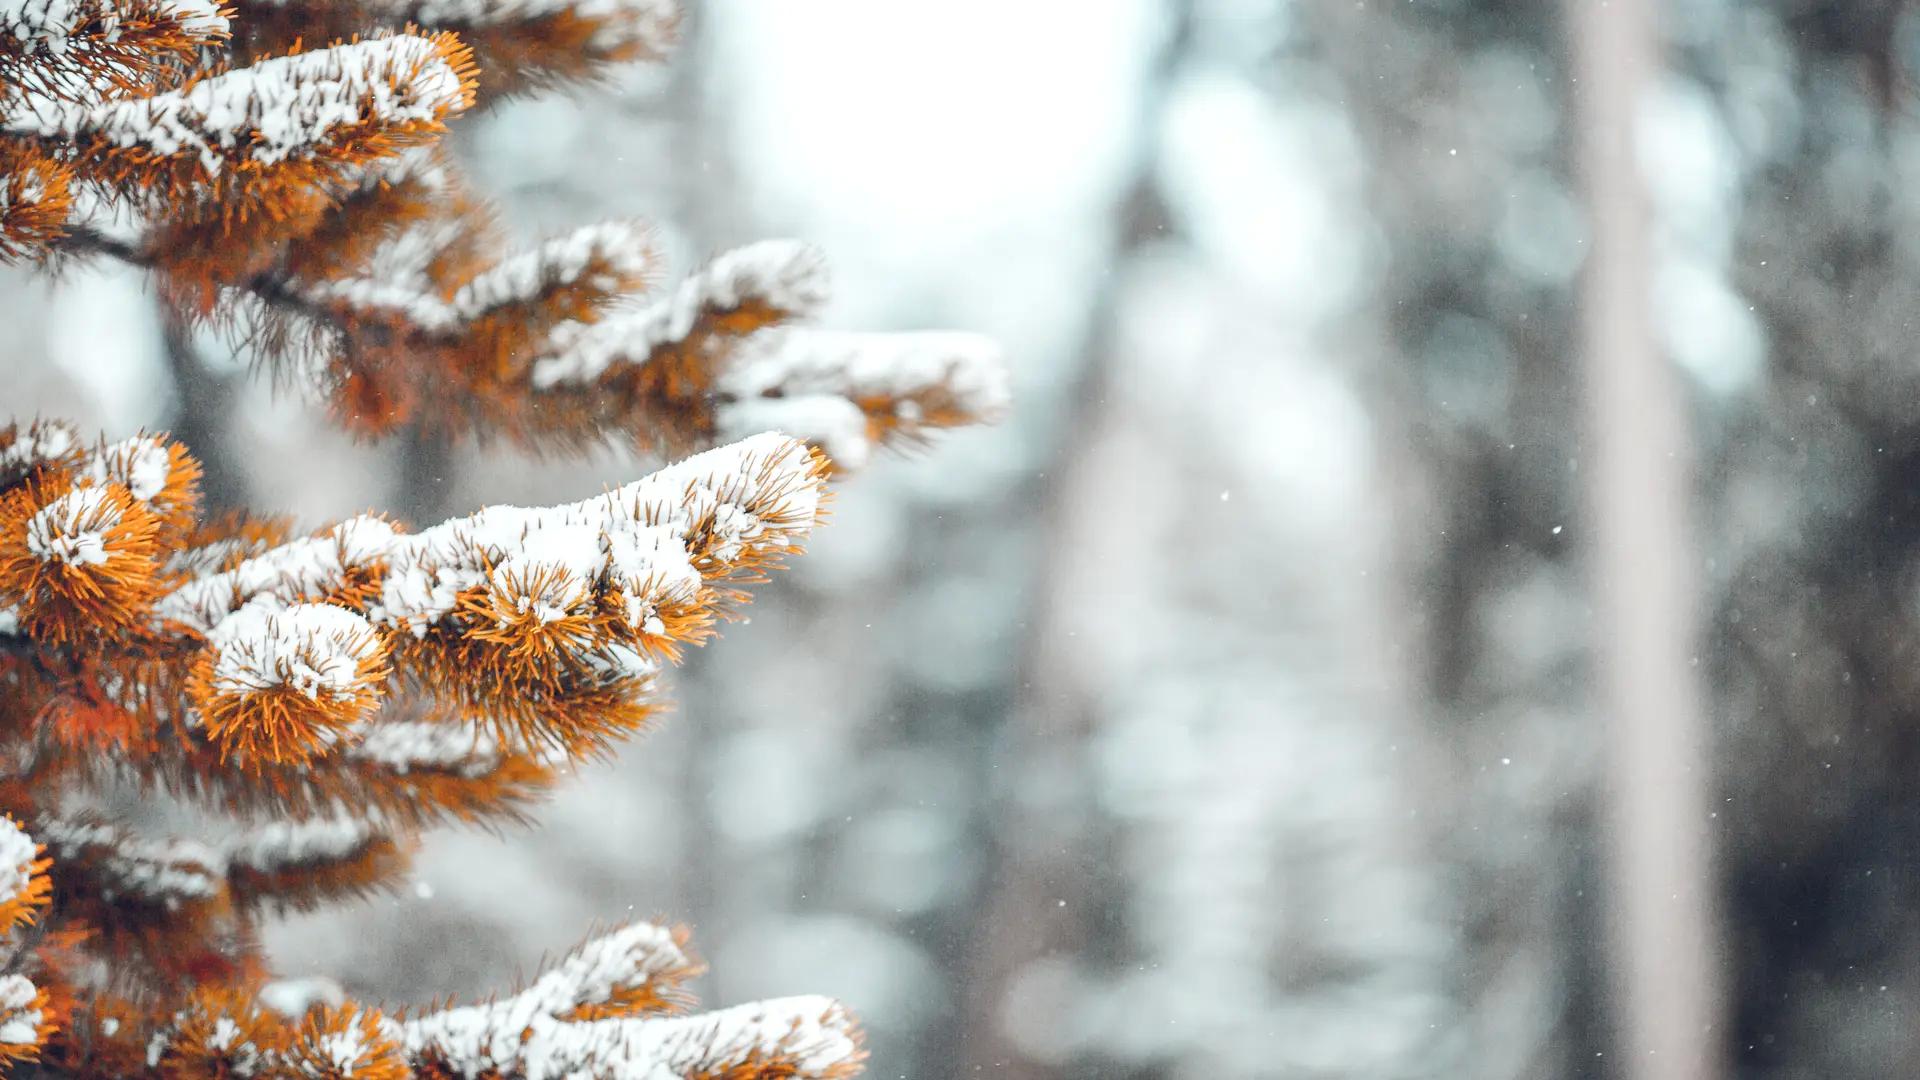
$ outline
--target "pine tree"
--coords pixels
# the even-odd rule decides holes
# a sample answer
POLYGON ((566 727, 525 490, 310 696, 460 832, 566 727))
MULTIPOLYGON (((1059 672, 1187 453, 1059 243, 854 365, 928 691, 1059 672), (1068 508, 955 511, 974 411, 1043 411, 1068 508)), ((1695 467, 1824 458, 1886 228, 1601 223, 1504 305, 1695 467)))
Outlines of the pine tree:
POLYGON ((661 261, 642 223, 603 222, 516 252, 436 140, 455 115, 494 98, 578 84, 669 51, 679 16, 665 0, 240 0, 0 0, 0 260, 42 266, 105 257, 145 267, 173 319, 230 335, 260 368, 324 401, 341 424, 367 437, 502 438, 539 451, 617 440, 686 459, 595 499, 540 509, 494 506, 417 531, 371 513, 301 536, 278 517, 202 514, 195 457, 163 434, 93 442, 53 419, 0 428, 0 756, 0 1066, 86 1076, 428 1076, 843 1077, 859 1069, 859 1036, 848 1010, 826 998, 785 999, 690 1015, 686 982, 701 970, 682 929, 635 921, 594 937, 517 992, 479 1004, 388 1010, 274 981, 256 934, 262 917, 362 895, 401 882, 418 832, 437 824, 517 822, 572 763, 607 753, 657 712, 660 668, 708 637, 820 523, 829 479, 883 446, 989 418, 1005 403, 1005 375, 989 342, 954 333, 869 334, 794 327, 826 298, 821 257, 806 245, 770 241, 724 253, 648 304, 661 261), (158 836, 111 810, 128 796, 195 808, 193 836, 158 836))

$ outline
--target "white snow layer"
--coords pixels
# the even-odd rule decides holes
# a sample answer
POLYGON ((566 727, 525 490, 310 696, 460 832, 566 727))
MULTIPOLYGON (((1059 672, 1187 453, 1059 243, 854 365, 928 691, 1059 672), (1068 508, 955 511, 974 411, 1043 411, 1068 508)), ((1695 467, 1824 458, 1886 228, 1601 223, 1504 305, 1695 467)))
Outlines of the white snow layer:
POLYGON ((354 857, 383 833, 376 824, 343 816, 312 821, 271 823, 253 828, 216 846, 187 839, 154 839, 137 835, 111 825, 57 818, 41 820, 36 827, 57 859, 90 861, 108 899, 120 894, 169 906, 216 897, 224 887, 230 868, 238 865, 267 874, 297 866, 312 866, 354 857))
POLYGON ((32 864, 37 858, 36 844, 30 836, 9 818, 0 817, 0 902, 9 901, 21 894, 29 882, 32 864))
POLYGON ((514 997, 526 999, 525 1006, 543 1015, 558 1017, 581 1006, 608 1002, 620 988, 637 986, 663 972, 688 970, 692 963, 668 927, 637 921, 611 933, 588 941, 542 975, 529 987, 514 997))
POLYGON ((453 297, 452 306, 459 318, 471 320, 497 308, 533 299, 549 289, 576 283, 597 266, 605 268, 587 283, 603 290, 613 290, 625 280, 645 273, 657 263, 658 255, 649 231, 638 223, 616 221, 592 225, 546 241, 532 249, 512 256, 467 282, 453 297))
POLYGON ((433 258, 458 235, 458 227, 438 222, 403 231, 381 249, 368 276, 321 281, 305 286, 304 295, 316 302, 370 312, 393 313, 427 333, 448 333, 499 308, 531 300, 551 289, 574 284, 599 267, 589 284, 610 292, 628 279, 644 274, 658 258, 647 230, 634 223, 612 222, 586 227, 510 257, 472 278, 448 301, 439 296, 424 271, 433 258))
POLYGON ((498 768, 503 755, 498 740, 485 730, 466 725, 420 721, 396 721, 368 725, 361 731, 359 740, 345 750, 348 757, 375 764, 389 771, 403 775, 416 770, 445 771, 469 778, 484 776, 498 768))
POLYGON ((225 853, 231 863, 268 874, 293 867, 340 861, 355 856, 382 834, 367 821, 342 816, 337 818, 290 822, 275 822, 256 827, 228 844, 225 853))
POLYGON ((689 1016, 566 1022, 529 1010, 518 996, 497 1002, 451 1009, 406 1021, 401 1025, 405 1047, 411 1059, 444 1062, 455 1074, 470 1078, 491 1072, 537 1080, 582 1075, 657 1080, 714 1072, 754 1057, 793 1061, 799 1078, 820 1078, 853 1061, 859 1053, 848 1013, 835 1001, 824 997, 785 998, 689 1016))
MULTIPOLYGON (((678 5, 671 0, 371 0, 365 6, 384 22, 410 22, 424 27, 460 29, 524 23, 568 12, 583 18, 604 23, 586 45, 591 50, 604 51, 635 43, 649 56, 663 55, 675 41, 679 17, 678 5)), ((262 0, 281 6, 298 0, 262 0)))
POLYGON ((124 484, 136 499, 149 502, 164 489, 171 475, 172 463, 167 445, 163 440, 148 436, 135 436, 106 446, 92 454, 81 467, 79 474, 97 484, 116 482, 124 484))
POLYGON ((909 427, 919 421, 926 402, 935 402, 987 419, 1008 408, 1011 396, 1007 369, 998 343, 982 335, 943 331, 875 333, 780 328, 759 332, 740 344, 715 387, 724 403, 717 409, 717 425, 722 438, 736 438, 755 431, 780 430, 817 444, 843 469, 863 466, 872 454, 871 428, 861 403, 890 402, 901 423, 909 427))
POLYGON ((30 518, 26 530, 26 541, 29 551, 42 562, 63 562, 69 565, 97 565, 105 563, 108 557, 106 535, 121 520, 121 511, 108 502, 109 488, 96 486, 76 488, 53 500, 30 518))
POLYGON ((721 559, 736 559, 743 551, 788 547, 812 530, 821 486, 807 475, 811 463, 803 444, 779 435, 764 435, 703 453, 601 496, 573 504, 533 509, 499 505, 394 541, 381 601, 369 613, 382 624, 409 626, 417 635, 452 609, 457 593, 485 582, 507 590, 542 568, 581 580, 604 580, 619 587, 629 598, 629 615, 637 626, 653 630, 654 610, 662 603, 691 601, 702 581, 686 547, 696 524, 708 524, 707 548, 721 559))
POLYGON ((43 1018, 40 1010, 32 1007, 38 992, 36 987, 27 977, 17 974, 0 975, 0 1043, 17 1046, 38 1044, 38 1032, 43 1018))
POLYGON ((556 329, 549 343, 549 355, 534 362, 532 380, 537 390, 590 384, 614 364, 643 364, 656 346, 686 339, 702 312, 731 310, 754 300, 796 317, 813 313, 828 299, 824 259, 816 249, 796 241, 774 240, 749 245, 718 255, 708 266, 684 280, 673 295, 637 312, 589 324, 567 323, 556 329))
MULTIPOLYGON (((34 50, 58 57, 68 54, 72 38, 91 23, 97 24, 96 34, 109 40, 115 39, 123 13, 136 5, 111 0, 0 0, 0 35, 38 47, 34 50)), ((169 22, 187 35, 208 39, 226 32, 230 24, 211 0, 161 0, 137 5, 156 20, 169 22)))
POLYGON ((128 834, 110 825, 44 818, 35 826, 56 859, 77 861, 86 857, 94 866, 106 900, 122 895, 171 906, 187 900, 207 899, 218 895, 224 882, 226 861, 222 853, 202 843, 186 840, 157 841, 128 834))
POLYGON ((268 596, 252 601, 219 623, 207 637, 215 652, 212 683, 217 691, 240 696, 285 685, 309 698, 349 695, 361 686, 360 664, 378 657, 382 646, 370 623, 361 614, 336 605, 305 603, 282 606, 268 596))
POLYGON ((78 435, 72 426, 59 421, 39 420, 16 432, 12 442, 0 448, 0 475, 16 475, 45 464, 59 461, 73 452, 79 443, 78 435))
POLYGON ((466 95, 459 76, 429 38, 401 33, 275 58, 201 80, 186 88, 145 97, 86 103, 37 98, 5 118, 5 130, 15 134, 60 139, 96 135, 121 148, 139 148, 164 156, 195 154, 208 175, 219 175, 228 155, 241 155, 263 165, 306 156, 337 128, 364 123, 394 124, 433 121, 462 106, 466 95))
POLYGON ((800 438, 820 447, 838 467, 851 470, 863 467, 871 457, 872 445, 867 416, 857 404, 845 397, 829 394, 811 394, 785 397, 754 397, 724 403, 716 409, 716 430, 721 439, 734 439, 765 431, 777 431, 800 438))
POLYGON ((380 518, 364 515, 345 520, 319 536, 301 538, 272 548, 225 571, 192 579, 157 602, 156 615, 162 623, 175 622, 197 633, 208 633, 234 610, 256 597, 266 596, 288 604, 338 588, 350 570, 368 567, 390 547, 396 535, 393 526, 380 518))
MULTIPOLYGON (((590 583, 620 589, 633 627, 661 633, 660 607, 695 600, 704 578, 688 545, 697 543, 703 557, 730 562, 747 553, 786 549, 807 536, 815 522, 822 489, 805 443, 769 432, 702 453, 590 500, 547 508, 496 506, 408 535, 373 517, 352 518, 322 536, 293 541, 262 553, 227 571, 191 580, 157 602, 157 621, 208 635, 233 665, 215 672, 232 675, 235 686, 267 677, 261 666, 285 656, 274 609, 337 589, 350 568, 384 566, 380 597, 365 613, 371 626, 405 628, 419 636, 453 609, 460 592, 486 584, 499 599, 546 620, 588 610, 590 583), (256 613, 229 625, 232 612, 265 597, 256 613), (257 643, 249 653, 237 648, 248 641, 257 643)), ((302 686, 336 686, 333 666, 297 673, 302 686)), ((643 674, 648 662, 635 656, 631 666, 643 674)))
POLYGON ((995 340, 978 334, 950 331, 877 333, 803 329, 776 329, 757 334, 741 345, 717 389, 741 398, 830 394, 856 400, 886 397, 909 409, 917 398, 937 393, 972 414, 991 415, 1010 403, 1009 376, 1003 355, 995 340))

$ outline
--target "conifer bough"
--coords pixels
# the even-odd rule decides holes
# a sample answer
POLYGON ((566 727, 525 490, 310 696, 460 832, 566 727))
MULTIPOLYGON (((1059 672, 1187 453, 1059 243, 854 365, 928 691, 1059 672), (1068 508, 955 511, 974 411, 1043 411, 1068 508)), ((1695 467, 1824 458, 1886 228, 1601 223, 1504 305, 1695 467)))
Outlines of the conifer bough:
POLYGON ((403 882, 418 832, 440 822, 517 822, 571 763, 602 754, 651 720, 662 668, 699 643, 820 524, 830 477, 888 446, 994 417, 1006 407, 1007 376, 993 343, 958 332, 864 333, 803 327, 828 297, 822 254, 789 240, 726 251, 649 300, 666 269, 644 223, 599 222, 516 252, 435 139, 475 103, 594 78, 618 62, 658 58, 670 47, 680 14, 665 0, 235 0, 0 0, 0 261, 34 265, 111 257, 146 269, 173 321, 221 333, 361 435, 502 436, 541 450, 618 439, 685 458, 634 483, 561 507, 496 506, 417 530, 372 513, 298 536, 281 519, 201 514, 199 462, 164 435, 91 442, 54 420, 0 427, 0 1057, 79 1077, 429 1077, 840 1078, 856 1073, 863 1056, 854 1020, 839 1002, 806 996, 691 1014, 686 982, 701 971, 682 929, 633 922, 592 938, 518 992, 482 1003, 397 1010, 273 979, 257 933, 262 917, 348 899, 403 882), (205 825, 179 837, 107 813, 130 794, 194 811, 205 825))

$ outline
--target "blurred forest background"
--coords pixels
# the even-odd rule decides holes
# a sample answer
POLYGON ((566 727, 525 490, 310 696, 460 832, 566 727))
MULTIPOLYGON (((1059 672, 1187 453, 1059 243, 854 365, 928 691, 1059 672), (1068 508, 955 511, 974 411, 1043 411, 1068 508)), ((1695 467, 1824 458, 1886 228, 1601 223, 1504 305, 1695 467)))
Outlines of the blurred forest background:
MULTIPOLYGON (((851 478, 809 556, 673 680, 679 705, 659 731, 578 779, 528 832, 435 835, 409 894, 284 923, 274 936, 283 967, 396 1001, 495 987, 596 920, 659 914, 693 923, 714 966, 707 1001, 818 991, 842 996, 868 1020, 874 1077, 1567 1077, 1611 1074, 1602 725, 1594 701, 1577 284, 1589 247, 1564 9, 1525 0, 820 0, 693 3, 676 60, 584 97, 530 97, 456 124, 458 147, 524 238, 621 213, 653 218, 681 269, 730 244, 789 234, 819 243, 836 268, 835 322, 877 329, 958 326, 1000 337, 1015 367, 1015 415, 851 478)), ((1659 344, 1681 374, 1691 433, 1698 656, 1710 727, 1712 868, 1731 1073, 1766 1079, 1920 1076, 1920 369, 1913 321, 1920 284, 1920 16, 1900 0, 1674 0, 1659 6, 1665 49, 1638 131, 1654 212, 1649 275, 1659 344)), ((222 345, 161 325, 136 273, 106 265, 0 287, 7 412, 61 414, 114 435, 168 427, 208 458, 210 501, 290 511, 309 523, 371 507, 421 522, 490 502, 551 503, 633 477, 644 465, 621 451, 534 463, 501 450, 351 444, 296 398, 246 376, 222 345)))

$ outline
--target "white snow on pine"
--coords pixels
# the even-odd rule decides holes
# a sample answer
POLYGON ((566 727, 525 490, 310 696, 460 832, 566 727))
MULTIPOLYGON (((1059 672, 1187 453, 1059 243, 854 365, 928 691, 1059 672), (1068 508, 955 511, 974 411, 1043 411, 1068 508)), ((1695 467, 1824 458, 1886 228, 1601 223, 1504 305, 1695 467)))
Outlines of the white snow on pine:
POLYGON ((515 997, 527 999, 526 1005, 540 1014, 557 1017, 581 1006, 608 1002, 621 988, 637 986, 664 972, 688 970, 692 962, 669 928, 646 922, 636 922, 587 942, 538 977, 532 985, 515 997))
POLYGON ((12 134, 62 139, 95 134, 121 148, 142 148, 162 156, 194 154, 209 175, 219 175, 229 156, 243 156, 263 165, 306 156, 337 128, 369 122, 391 124, 437 120, 462 106, 464 93, 459 76, 428 38, 400 33, 271 59, 198 81, 186 88, 145 97, 88 103, 36 98, 7 117, 3 127, 12 134))
POLYGON ((426 26, 486 26, 527 22, 567 11, 605 25, 588 43, 590 48, 604 50, 635 42, 652 55, 664 54, 673 44, 679 15, 678 5, 669 0, 426 0, 412 8, 413 19, 426 26))
POLYGON ((81 466, 80 475, 97 484, 116 482, 124 484, 137 500, 149 502, 164 489, 171 475, 172 464, 166 442, 150 436, 135 436, 106 446, 92 454, 81 466))
POLYGON ((644 364, 655 347, 687 338, 702 313, 729 310, 757 300, 793 317, 809 315, 825 304, 828 294, 824 260, 816 249, 796 241, 773 239, 725 252, 680 284, 673 295, 638 311, 588 324, 567 323, 556 329, 550 339, 548 355, 534 362, 532 380, 536 389, 589 385, 615 364, 644 364))
POLYGON ((382 834, 375 826, 364 820, 341 816, 330 819, 269 823, 256 827, 226 844, 225 853, 230 863, 267 873, 298 867, 338 861, 357 855, 382 834))
POLYGON ((36 844, 29 835, 10 819, 0 816, 0 902, 9 901, 20 894, 27 886, 31 873, 31 865, 37 858, 36 844))
POLYGON ((382 644, 364 615, 332 604, 303 603, 283 606, 271 597, 262 597, 248 603, 219 623, 208 636, 209 646, 215 651, 212 681, 216 690, 238 696, 284 686, 311 698, 349 695, 361 686, 360 665, 379 656, 382 644))
POLYGON ((405 1021, 401 1026, 409 1058, 444 1063, 455 1075, 470 1078, 493 1072, 536 1080, 585 1075, 613 1076, 652 1080, 710 1073, 757 1056, 792 1060, 800 1078, 822 1078, 854 1061, 859 1051, 848 1013, 833 999, 813 996, 778 999, 688 1016, 563 1022, 529 1008, 522 996, 496 1002, 451 1009, 405 1021))
MULTIPOLYGON (((679 6, 671 0, 370 0, 365 6, 385 22, 408 21, 429 28, 471 28, 525 23, 566 12, 604 24, 586 44, 590 50, 605 51, 634 42, 649 56, 663 55, 675 41, 679 17, 679 6)), ((295 0, 261 0, 281 7, 295 0)))
POLYGON ((109 0, 0 0, 0 35, 37 46, 37 50, 56 57, 68 54, 74 36, 95 23, 94 34, 112 42, 117 36, 122 13, 137 6, 157 21, 169 22, 186 34, 207 39, 225 33, 230 25, 215 3, 205 0, 158 0, 137 5, 109 0))
POLYGON ((597 266, 605 269, 587 283, 603 290, 612 290, 623 281, 645 273, 657 263, 658 253, 649 230, 635 222, 613 221, 584 227, 512 256, 467 282, 454 295, 451 306, 460 319, 470 320, 501 307, 529 300, 552 288, 574 284, 597 266))
POLYGON ((715 410, 716 431, 721 439, 735 439, 766 431, 777 431, 800 438, 820 447, 839 468, 853 470, 866 466, 873 449, 867 415, 850 398, 833 394, 817 393, 782 397, 750 397, 722 403, 715 410))
POLYGON ((0 975, 0 1043, 15 1046, 33 1045, 38 1043, 38 1031, 43 1019, 41 1011, 33 1006, 38 990, 26 976, 18 974, 0 975))
POLYGON ((355 1014, 353 1023, 343 1030, 323 1032, 314 1043, 314 1052, 329 1069, 305 1070, 311 1075, 350 1077, 356 1075, 356 1066, 368 1051, 373 1039, 365 1027, 374 1020, 366 1013, 355 1014))
POLYGON ((720 437, 733 439, 757 431, 778 430, 815 442, 842 468, 857 469, 867 462, 873 450, 868 419, 858 402, 890 399, 900 420, 909 426, 921 419, 922 400, 939 401, 976 416, 990 418, 1008 408, 1011 398, 1009 375, 999 344, 982 335, 945 331, 875 333, 778 327, 755 334, 739 345, 714 387, 722 403, 715 412, 720 437))
POLYGON ((12 475, 22 473, 41 465, 59 461, 73 453, 79 443, 77 432, 72 426, 59 421, 39 420, 16 432, 13 441, 0 449, 0 475, 12 475))
POLYGON ((40 820, 35 829, 56 860, 88 859, 96 866, 106 900, 125 895, 170 906, 186 901, 211 898, 219 894, 225 877, 225 857, 216 849, 194 841, 179 839, 161 841, 135 836, 110 825, 52 818, 40 820))
POLYGON ((453 609, 457 593, 490 580, 496 589, 512 581, 487 575, 493 566, 556 568, 583 580, 604 580, 619 587, 629 598, 629 616, 637 627, 654 630, 658 605, 692 599, 702 580, 686 546, 692 526, 711 515, 710 551, 728 561, 745 551, 784 548, 804 537, 814 525, 822 485, 807 475, 812 463, 802 442, 771 433, 705 452, 608 493, 578 503, 542 508, 496 506, 393 541, 381 601, 368 612, 377 623, 408 627, 418 635, 453 609))
POLYGON ((177 623, 197 633, 207 633, 242 605, 256 597, 267 596, 289 604, 339 587, 349 570, 368 566, 385 553, 396 535, 393 526, 381 518, 364 515, 347 519, 320 535, 298 539, 269 549, 231 569, 193 579, 159 600, 155 610, 160 623, 177 623))
MULTIPOLYGON (((211 635, 223 658, 234 651, 233 682, 265 677, 258 667, 285 652, 268 637, 285 633, 268 625, 276 608, 327 592, 341 584, 348 568, 385 564, 380 597, 365 613, 373 627, 404 627, 419 637, 454 608, 459 593, 482 585, 547 617, 558 617, 586 602, 587 583, 621 590, 632 626, 649 633, 661 633, 660 607, 694 600, 704 580, 689 544, 698 545, 700 557, 730 562, 745 554, 786 550, 811 533, 824 484, 811 474, 812 460, 804 442, 767 432, 692 457, 620 488, 581 502, 537 509, 499 505, 410 534, 398 533, 384 521, 368 517, 350 519, 328 533, 272 548, 227 571, 191 580, 157 602, 156 621, 211 635), (229 625, 230 616, 257 598, 267 598, 253 614, 229 625), (528 588, 538 580, 556 580, 559 590, 528 588)), ((642 674, 652 670, 645 658, 608 653, 595 662, 642 674)), ((312 685, 332 685, 330 668, 315 673, 312 685)))
POLYGON ((463 319, 453 306, 426 288, 390 278, 370 277, 352 277, 315 282, 302 288, 303 296, 316 303, 364 313, 397 315, 420 330, 432 333, 450 333, 463 319))
POLYGON ((444 771, 471 778, 487 775, 498 767, 503 757, 498 740, 483 728, 425 721, 394 721, 366 725, 357 740, 344 750, 347 757, 375 764, 403 776, 415 770, 444 771))
POLYGON ((50 502, 30 518, 25 532, 28 550, 42 562, 61 562, 71 565, 100 565, 109 557, 105 536, 121 520, 121 511, 107 502, 110 489, 101 486, 74 488, 50 502))
POLYGON ((971 413, 990 416, 1006 408, 1011 400, 1009 373, 1001 350, 996 341, 983 335, 953 331, 874 333, 795 328, 770 330, 753 336, 740 347, 717 389, 743 399, 772 395, 793 396, 831 394, 854 399, 885 397, 902 403, 902 409, 911 409, 915 397, 933 394, 951 398, 955 405, 971 413))
POLYGON ((55 859, 87 860, 95 867, 108 899, 120 894, 167 906, 212 898, 220 894, 232 866, 242 866, 265 873, 352 858, 382 834, 377 824, 342 816, 336 818, 297 822, 275 822, 251 828, 216 845, 181 838, 157 839, 141 836, 113 825, 60 818, 43 819, 35 825, 55 859))

